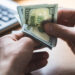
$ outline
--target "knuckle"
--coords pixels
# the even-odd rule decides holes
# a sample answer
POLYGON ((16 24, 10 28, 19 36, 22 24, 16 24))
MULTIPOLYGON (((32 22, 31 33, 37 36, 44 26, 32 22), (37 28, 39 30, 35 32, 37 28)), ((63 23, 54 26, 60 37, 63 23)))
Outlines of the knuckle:
POLYGON ((28 45, 33 44, 34 43, 32 39, 28 37, 23 37, 22 40, 22 42, 28 45))

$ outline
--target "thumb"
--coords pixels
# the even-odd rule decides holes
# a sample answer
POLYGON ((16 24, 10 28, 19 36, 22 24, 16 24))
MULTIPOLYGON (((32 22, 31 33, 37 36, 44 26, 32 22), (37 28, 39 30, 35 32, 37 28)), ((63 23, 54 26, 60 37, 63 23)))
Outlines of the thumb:
POLYGON ((33 50, 31 49, 34 48, 36 43, 34 40, 28 37, 22 37, 22 38, 18 40, 18 42, 21 46, 23 49, 33 50))
POLYGON ((49 35, 55 36, 61 38, 65 40, 70 40, 74 42, 75 40, 75 32, 74 27, 69 27, 62 25, 50 23, 46 23, 45 25, 44 23, 44 28, 45 32, 49 35))
POLYGON ((24 36, 24 33, 22 32, 15 31, 17 32, 10 34, 12 39, 14 40, 18 40, 24 36))

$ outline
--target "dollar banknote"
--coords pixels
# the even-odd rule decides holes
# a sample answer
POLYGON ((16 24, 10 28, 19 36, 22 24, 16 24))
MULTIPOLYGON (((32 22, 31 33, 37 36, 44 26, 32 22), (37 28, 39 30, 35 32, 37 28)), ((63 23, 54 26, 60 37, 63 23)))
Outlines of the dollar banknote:
POLYGON ((22 23, 20 24, 22 24, 22 28, 23 32, 27 34, 37 40, 41 42, 41 45, 42 43, 45 47, 46 46, 50 48, 55 47, 57 42, 57 38, 52 36, 50 36, 44 32, 44 30, 41 24, 42 22, 47 20, 51 22, 52 23, 56 23, 57 21, 57 11, 58 5, 56 4, 42 4, 40 5, 23 6, 19 6, 18 8, 20 19, 22 23))
POLYGON ((23 6, 18 6, 17 8, 19 16, 18 18, 18 15, 16 16, 18 20, 19 21, 21 26, 23 26, 24 22, 23 11, 23 6), (20 17, 20 21, 19 19, 20 17))

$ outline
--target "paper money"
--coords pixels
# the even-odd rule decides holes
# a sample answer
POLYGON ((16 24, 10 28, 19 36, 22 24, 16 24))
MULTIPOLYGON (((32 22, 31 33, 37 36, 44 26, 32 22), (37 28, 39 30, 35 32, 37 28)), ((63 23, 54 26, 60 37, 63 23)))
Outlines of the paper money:
POLYGON ((23 26, 24 23, 24 17, 23 17, 23 6, 19 6, 17 7, 18 13, 19 14, 19 18, 18 15, 16 16, 19 22, 19 21, 21 26, 23 26), (20 20, 19 20, 20 17, 20 20), (21 21, 20 21, 21 20, 21 21))
POLYGON ((56 46, 57 38, 56 37, 48 36, 44 31, 41 24, 43 21, 48 20, 52 23, 56 23, 57 19, 57 4, 50 5, 48 4, 45 4, 41 5, 37 5, 25 6, 21 6, 23 7, 19 9, 19 14, 21 15, 18 15, 22 17, 20 17, 22 24, 21 22, 22 26, 22 29, 24 33, 26 33, 32 37, 39 41, 44 45, 50 48, 55 47, 56 46), (22 12, 21 10, 22 8, 22 12))

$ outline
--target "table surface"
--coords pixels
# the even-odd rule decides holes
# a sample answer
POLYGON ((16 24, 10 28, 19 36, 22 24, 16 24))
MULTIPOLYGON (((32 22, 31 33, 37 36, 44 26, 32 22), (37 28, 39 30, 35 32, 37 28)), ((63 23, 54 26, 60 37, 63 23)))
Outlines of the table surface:
MULTIPOLYGON (((50 57, 49 57, 47 66, 39 70, 33 72, 32 71, 33 75, 60 75, 61 74, 62 75, 62 70, 65 69, 63 70, 72 69, 70 70, 75 69, 75 56, 72 52, 71 50, 66 43, 66 42, 60 39, 58 39, 57 46, 54 48, 53 48, 52 52, 50 49, 46 48, 45 48, 40 51, 47 51, 49 53, 50 57)), ((39 4, 54 3, 58 3, 59 5, 59 7, 69 8, 74 9, 75 5, 75 0, 13 0, 19 3, 21 5, 28 5, 33 3, 34 4, 39 4)), ((17 30, 17 28, 16 28, 12 30, 17 30)))

